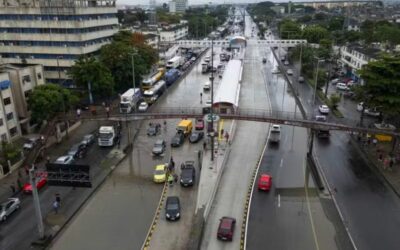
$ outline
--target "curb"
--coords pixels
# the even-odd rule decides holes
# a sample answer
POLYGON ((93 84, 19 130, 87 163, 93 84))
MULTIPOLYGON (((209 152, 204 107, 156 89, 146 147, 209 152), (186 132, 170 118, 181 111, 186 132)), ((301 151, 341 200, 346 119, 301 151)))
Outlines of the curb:
POLYGON ((167 190, 167 180, 164 184, 163 190, 154 216, 151 224, 142 246, 141 249, 146 250, 148 250, 150 245, 150 244, 153 234, 155 231, 161 211, 165 198, 167 190))

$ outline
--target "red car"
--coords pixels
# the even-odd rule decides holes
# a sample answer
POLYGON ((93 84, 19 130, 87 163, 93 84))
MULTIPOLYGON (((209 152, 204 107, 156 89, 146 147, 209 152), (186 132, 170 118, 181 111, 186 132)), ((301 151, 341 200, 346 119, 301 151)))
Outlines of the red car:
POLYGON ((236 222, 236 220, 235 218, 227 217, 222 217, 220 220, 220 222, 217 233, 217 238, 223 240, 232 241, 233 237, 234 230, 236 222))
MULTIPOLYGON (((36 177, 37 179, 36 186, 39 191, 47 182, 47 174, 42 174, 36 177)), ((32 187, 30 183, 28 181, 23 187, 23 192, 27 194, 31 194, 32 192, 32 187)))
POLYGON ((204 128, 204 120, 200 118, 201 119, 197 119, 195 125, 195 130, 203 130, 204 128))
POLYGON ((269 175, 265 174, 261 174, 261 175, 258 181, 258 189, 260 190, 269 191, 271 187, 272 183, 272 177, 269 175))

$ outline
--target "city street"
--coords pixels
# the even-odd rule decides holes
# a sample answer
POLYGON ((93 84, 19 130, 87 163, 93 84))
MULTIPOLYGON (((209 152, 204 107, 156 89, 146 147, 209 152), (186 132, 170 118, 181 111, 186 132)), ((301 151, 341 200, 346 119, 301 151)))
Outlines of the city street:
MULTIPOLYGON (((146 133, 149 121, 145 121, 139 128, 137 123, 131 125, 135 130, 140 129, 134 141, 132 150, 126 159, 121 163, 95 195, 83 208, 66 229, 61 234, 53 245, 52 249, 111 249, 125 249, 130 248, 139 249, 142 245, 150 226, 160 198, 163 184, 159 185, 152 182, 154 167, 158 164, 169 162, 171 153, 178 168, 182 161, 192 157, 195 151, 199 149, 202 143, 190 144, 187 140, 182 147, 171 150, 170 140, 174 136, 179 119, 167 120, 167 129, 161 129, 161 133, 155 137, 149 137, 146 133), (167 149, 163 157, 153 157, 151 151, 156 138, 163 138, 167 144, 167 149), (115 246, 115 239, 118 239, 118 247, 115 246), (107 217, 106 223, 102 218, 107 217), (121 235, 121 228, 125 229, 121 235)), ((208 74, 201 74, 201 60, 185 78, 170 87, 152 108, 185 107, 201 107, 200 98, 204 82, 208 80, 208 74)), ((195 190, 186 190, 193 193, 186 197, 191 198, 195 197, 195 190)), ((203 102, 210 97, 208 93, 203 94, 203 102)), ((163 121, 151 120, 152 123, 162 123, 163 121)), ((215 63, 220 62, 216 54, 215 63)), ((191 228, 182 228, 188 232, 191 228)), ((190 214, 185 214, 188 218, 190 221, 190 214)), ((212 52, 208 51, 207 56, 212 52)))

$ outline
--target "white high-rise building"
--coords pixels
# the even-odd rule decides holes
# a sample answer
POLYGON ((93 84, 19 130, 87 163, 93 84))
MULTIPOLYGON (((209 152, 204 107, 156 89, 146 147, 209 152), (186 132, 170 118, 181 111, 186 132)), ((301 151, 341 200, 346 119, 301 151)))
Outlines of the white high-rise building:
POLYGON ((188 7, 188 0, 171 0, 169 3, 169 12, 174 13, 184 13, 188 7))
POLYGON ((67 71, 81 55, 93 55, 105 44, 110 42, 112 37, 118 30, 118 21, 116 15, 117 10, 115 4, 116 0, 0 0, 0 63, 25 64, 40 64, 44 66, 44 76, 47 82, 62 83, 67 86, 73 83, 66 73, 67 71))

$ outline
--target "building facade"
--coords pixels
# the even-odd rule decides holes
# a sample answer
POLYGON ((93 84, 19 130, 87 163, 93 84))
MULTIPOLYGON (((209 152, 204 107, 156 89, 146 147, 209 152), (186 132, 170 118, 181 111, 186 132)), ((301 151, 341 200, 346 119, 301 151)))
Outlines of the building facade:
POLYGON ((0 73, 0 141, 12 141, 20 136, 21 136, 21 130, 19 124, 17 113, 15 108, 16 104, 12 94, 11 85, 11 81, 8 73, 0 73))
POLYGON ((169 12, 172 13, 184 13, 188 7, 188 0, 172 0, 170 1, 169 2, 169 12))
POLYGON ((112 37, 118 30, 118 23, 116 12, 115 0, 0 0, 0 63, 23 64, 40 64, 44 66, 44 77, 48 82, 61 83, 67 86, 73 84, 67 75, 67 71, 81 55, 94 55, 105 44, 109 43, 112 37))
POLYGON ((28 105, 28 100, 34 88, 37 86, 45 84, 44 73, 42 65, 29 65, 25 66, 17 65, 12 65, 9 64, 0 66, 0 73, 8 73, 11 84, 11 88, 12 94, 14 101, 14 108, 18 117, 20 129, 22 134, 26 134, 31 133, 32 126, 30 118, 31 118, 31 112, 28 105))
POLYGON ((169 25, 171 26, 164 27, 159 31, 160 35, 160 42, 173 42, 187 37, 188 33, 188 24, 178 24, 176 25, 169 25))

